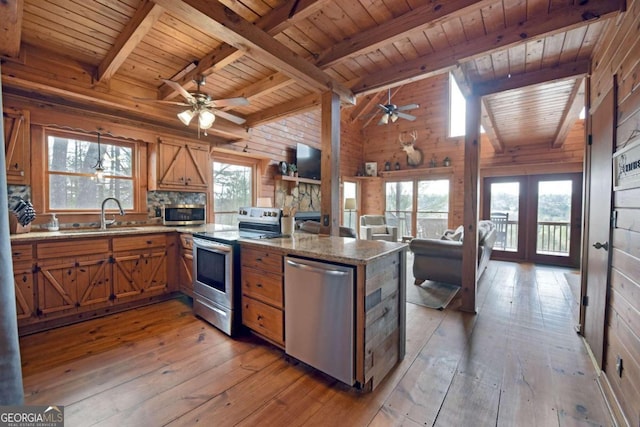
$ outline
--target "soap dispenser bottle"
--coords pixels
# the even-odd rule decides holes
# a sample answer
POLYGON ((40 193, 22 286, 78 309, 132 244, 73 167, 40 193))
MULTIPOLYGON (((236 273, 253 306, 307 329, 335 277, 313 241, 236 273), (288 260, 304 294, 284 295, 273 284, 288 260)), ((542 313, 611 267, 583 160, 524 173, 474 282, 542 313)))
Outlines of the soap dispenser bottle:
POLYGON ((49 223, 48 228, 49 231, 58 231, 59 229, 59 221, 55 213, 53 214, 52 215, 51 222, 49 223))

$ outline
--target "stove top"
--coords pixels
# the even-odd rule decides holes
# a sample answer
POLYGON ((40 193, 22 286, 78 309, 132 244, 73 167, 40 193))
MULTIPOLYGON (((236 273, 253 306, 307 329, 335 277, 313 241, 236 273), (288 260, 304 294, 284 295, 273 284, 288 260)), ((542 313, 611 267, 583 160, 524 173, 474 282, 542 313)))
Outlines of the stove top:
POLYGON ((237 229, 194 233, 194 236, 221 243, 233 244, 241 239, 264 239, 281 237, 280 224, 281 213, 279 209, 272 208, 246 207, 239 209, 238 214, 239 223, 237 229))

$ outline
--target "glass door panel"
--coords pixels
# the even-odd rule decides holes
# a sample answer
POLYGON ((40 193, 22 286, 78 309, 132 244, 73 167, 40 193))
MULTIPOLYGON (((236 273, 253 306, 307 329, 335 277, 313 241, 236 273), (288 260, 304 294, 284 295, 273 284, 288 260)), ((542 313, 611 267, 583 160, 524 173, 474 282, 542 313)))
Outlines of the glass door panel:
POLYGON ((417 208, 416 212, 417 232, 416 237, 423 238, 439 238, 448 227, 449 203, 449 180, 444 179, 442 180, 428 180, 418 181, 417 186, 418 190, 417 195, 417 208))
POLYGON ((413 187, 413 181, 402 181, 398 182, 386 182, 386 200, 385 211, 387 218, 387 224, 398 227, 398 237, 409 235, 413 235, 412 216, 414 202, 413 187))
POLYGON ((568 257, 570 252, 571 230, 572 198, 572 180, 559 180, 557 181, 538 181, 537 226, 536 254, 568 257))
POLYGON ((519 232, 520 196, 521 189, 520 182, 493 182, 490 186, 490 213, 489 218, 496 224, 497 234, 496 240, 493 249, 508 252, 518 252, 519 232))
POLYGON ((343 186, 343 205, 342 205, 344 209, 343 214, 343 225, 357 231, 356 225, 358 216, 357 203, 357 198, 356 194, 357 190, 357 186, 355 182, 344 181, 343 186))

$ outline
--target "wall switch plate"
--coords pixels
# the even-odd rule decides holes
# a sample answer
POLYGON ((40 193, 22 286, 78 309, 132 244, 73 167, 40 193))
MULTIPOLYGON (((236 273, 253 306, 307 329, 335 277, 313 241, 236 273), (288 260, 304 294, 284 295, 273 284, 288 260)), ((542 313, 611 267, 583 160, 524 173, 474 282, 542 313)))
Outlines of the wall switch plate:
POLYGON ((330 216, 328 214, 324 214, 326 215, 323 215, 323 226, 329 226, 330 222, 330 216))

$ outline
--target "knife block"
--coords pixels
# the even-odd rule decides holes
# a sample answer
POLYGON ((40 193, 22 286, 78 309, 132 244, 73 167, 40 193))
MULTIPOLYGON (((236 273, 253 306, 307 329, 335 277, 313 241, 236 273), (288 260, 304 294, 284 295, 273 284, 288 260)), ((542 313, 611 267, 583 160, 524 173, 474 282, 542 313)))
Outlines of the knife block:
POLYGON ((17 219, 14 215, 10 214, 9 213, 9 218, 10 234, 21 234, 30 232, 31 228, 31 224, 27 224, 26 226, 22 226, 22 225, 18 223, 17 219))

